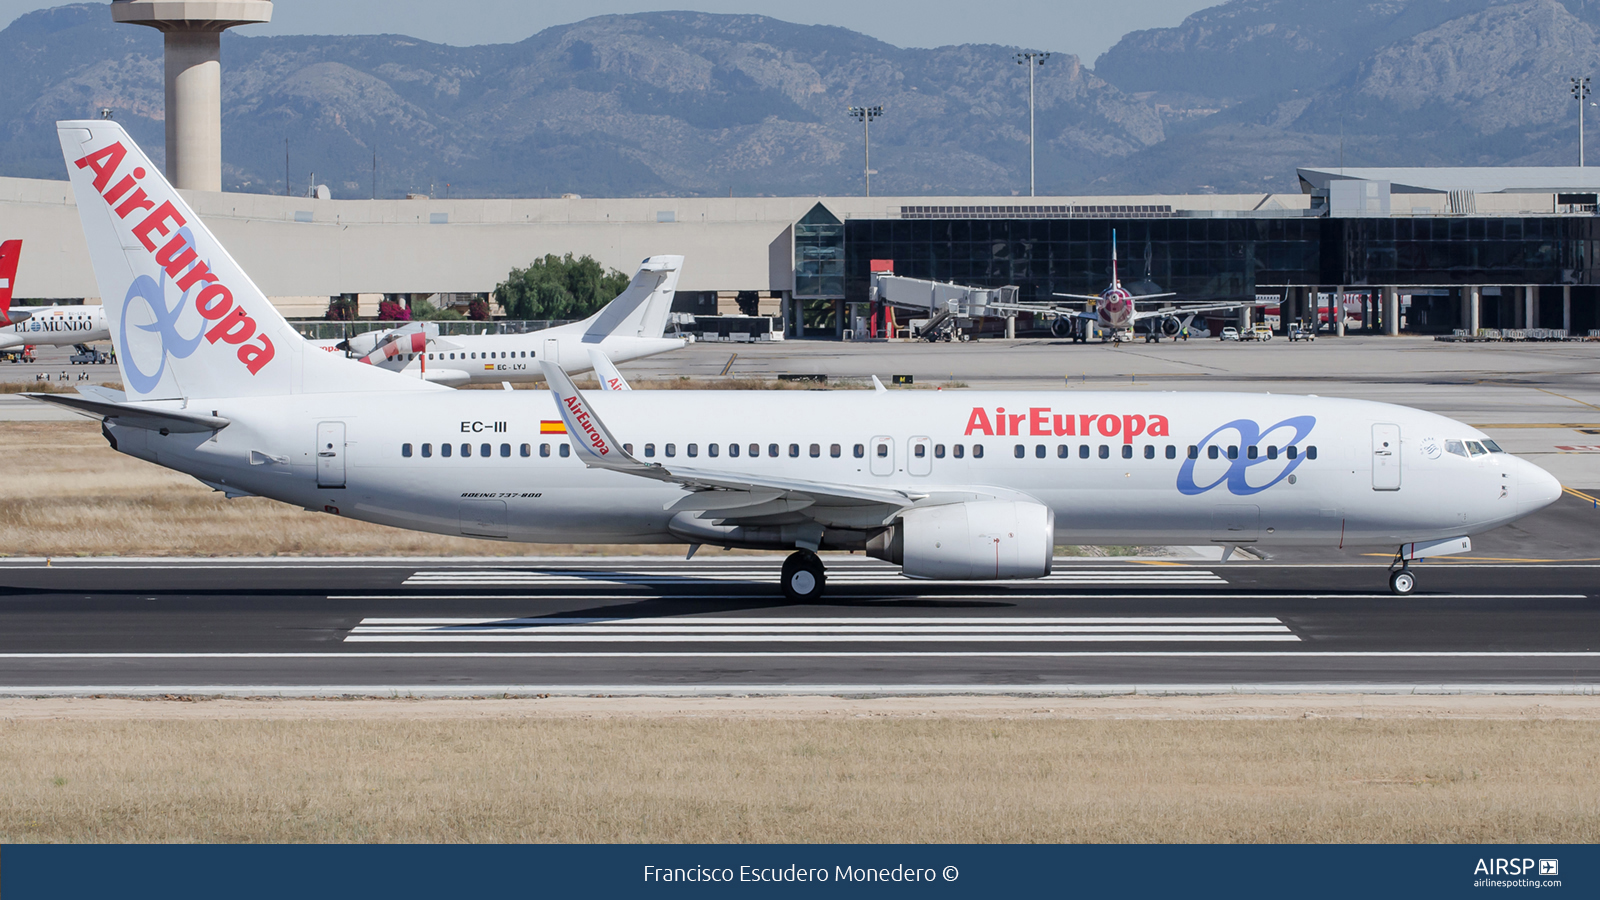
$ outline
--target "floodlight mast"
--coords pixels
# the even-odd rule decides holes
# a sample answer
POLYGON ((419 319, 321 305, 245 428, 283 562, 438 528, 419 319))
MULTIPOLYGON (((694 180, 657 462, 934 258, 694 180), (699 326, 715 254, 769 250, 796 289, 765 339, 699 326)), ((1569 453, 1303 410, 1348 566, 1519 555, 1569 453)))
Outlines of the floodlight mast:
POLYGON ((1034 139, 1035 131, 1035 68, 1044 64, 1051 54, 1047 52, 1033 51, 1025 51, 1014 54, 1017 64, 1027 66, 1029 74, 1030 166, 1030 196, 1036 196, 1035 161, 1034 139))
POLYGON ((1579 143, 1580 159, 1579 166, 1584 168, 1584 109, 1587 98, 1590 94, 1590 77, 1571 77, 1571 95, 1579 102, 1579 143))
POLYGON ((882 115, 883 109, 881 105, 869 107, 848 107, 848 113, 862 122, 864 127, 865 157, 864 156, 865 195, 870 197, 870 177, 872 173, 870 166, 870 121, 882 115))

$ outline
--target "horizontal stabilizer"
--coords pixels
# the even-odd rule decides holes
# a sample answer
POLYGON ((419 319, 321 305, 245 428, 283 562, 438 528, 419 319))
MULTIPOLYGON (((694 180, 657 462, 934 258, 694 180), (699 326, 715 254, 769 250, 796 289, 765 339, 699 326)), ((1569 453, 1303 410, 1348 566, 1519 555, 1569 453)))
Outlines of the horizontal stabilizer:
POLYGON ((62 406, 77 412, 100 417, 113 424, 122 425, 172 433, 201 433, 217 431, 231 424, 230 419, 185 411, 156 408, 91 399, 83 396, 24 393, 28 398, 62 406))

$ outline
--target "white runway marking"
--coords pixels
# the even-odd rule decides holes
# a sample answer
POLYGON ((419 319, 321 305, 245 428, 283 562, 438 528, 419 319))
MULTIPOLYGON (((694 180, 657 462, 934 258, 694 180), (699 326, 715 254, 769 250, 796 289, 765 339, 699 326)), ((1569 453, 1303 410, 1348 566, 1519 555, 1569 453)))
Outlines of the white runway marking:
POLYGON ((554 644, 577 643, 749 643, 772 644, 809 643, 832 644, 865 643, 977 644, 990 643, 1208 643, 1299 642, 1299 638, 1275 617, 934 617, 874 618, 816 617, 485 618, 481 617, 365 617, 344 639, 351 643, 447 643, 524 642, 554 644))

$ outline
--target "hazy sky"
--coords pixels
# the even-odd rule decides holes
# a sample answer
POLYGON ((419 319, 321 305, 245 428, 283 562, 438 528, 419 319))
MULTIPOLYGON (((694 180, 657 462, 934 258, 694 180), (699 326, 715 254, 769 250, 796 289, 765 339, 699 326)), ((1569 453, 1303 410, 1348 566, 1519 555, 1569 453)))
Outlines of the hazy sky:
MULTIPOLYGON (((1175 25, 1192 12, 1218 4, 1221 0, 915 0, 679 0, 670 3, 645 0, 276 0, 271 24, 239 28, 245 34, 337 34, 398 33, 452 45, 515 42, 548 27, 603 14, 686 8, 705 12, 761 14, 797 23, 840 25, 903 47, 929 47, 962 43, 996 43, 1078 54, 1090 63, 1128 31, 1175 25)), ((0 0, 0 23, 8 24, 21 13, 63 4, 33 0, 0 0)))

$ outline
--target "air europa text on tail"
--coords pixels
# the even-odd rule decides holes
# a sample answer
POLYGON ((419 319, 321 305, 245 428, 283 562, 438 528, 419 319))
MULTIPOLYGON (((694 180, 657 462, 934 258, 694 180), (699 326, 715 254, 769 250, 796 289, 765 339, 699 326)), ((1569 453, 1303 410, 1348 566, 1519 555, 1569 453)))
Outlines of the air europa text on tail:
POLYGON ((186 296, 197 286, 193 303, 199 314, 212 323, 205 332, 207 342, 238 345, 237 358, 253 376, 274 357, 274 347, 266 334, 257 334, 258 324, 240 305, 236 305, 231 289, 222 283, 179 230, 187 221, 168 199, 157 205, 137 183, 148 174, 140 165, 113 183, 128 153, 120 141, 76 159, 76 167, 94 172, 94 188, 122 220, 136 213, 144 213, 130 231, 186 296))

